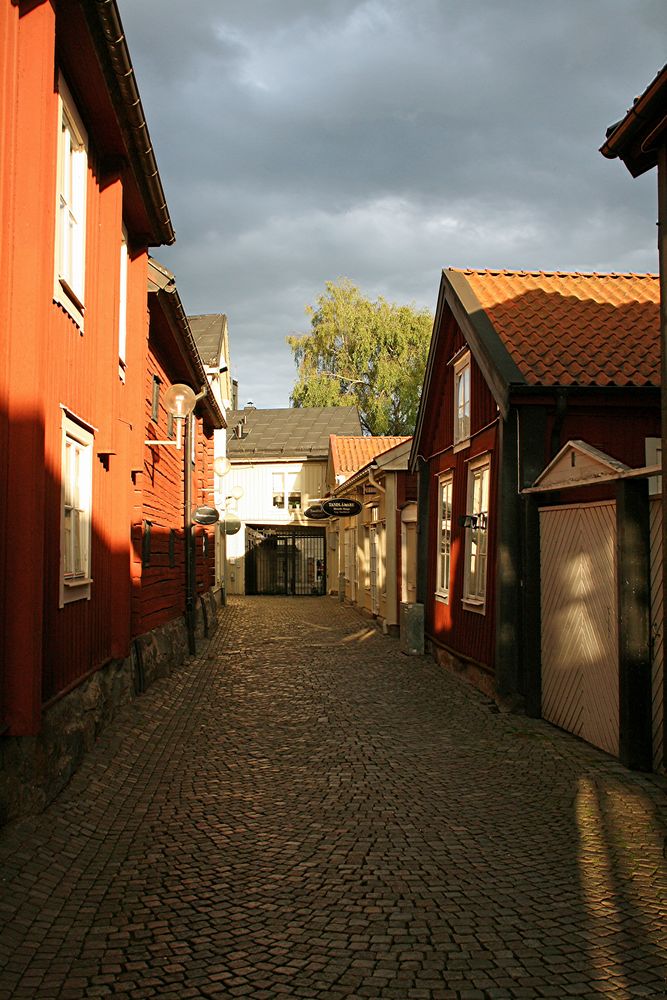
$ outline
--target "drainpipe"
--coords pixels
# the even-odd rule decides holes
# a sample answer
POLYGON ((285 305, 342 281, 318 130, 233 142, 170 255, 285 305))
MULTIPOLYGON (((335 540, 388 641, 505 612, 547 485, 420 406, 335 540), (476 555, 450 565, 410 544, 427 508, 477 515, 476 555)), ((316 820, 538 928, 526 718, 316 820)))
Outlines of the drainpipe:
MULTIPOLYGON (((660 285, 660 323, 662 379, 661 392, 661 460, 663 472, 662 481, 662 552, 667 554, 667 477, 665 473, 665 458, 667 446, 667 140, 663 139, 658 152, 658 241, 660 285)), ((667 668, 663 663, 663 719, 667 719, 667 684, 664 679, 667 668)), ((663 639, 667 631, 667 601, 663 601, 663 619, 661 624, 663 639)), ((663 594, 667 594, 667 558, 663 558, 663 594)), ((667 742, 664 747, 663 765, 667 760, 667 742)))
POLYGON ((195 577, 193 535, 193 528, 191 515, 192 507, 192 473, 190 456, 191 450, 193 415, 189 414, 185 420, 185 429, 183 449, 184 455, 184 531, 185 553, 185 615, 188 640, 188 648, 190 655, 195 655, 196 651, 195 632, 195 599, 194 595, 195 577))

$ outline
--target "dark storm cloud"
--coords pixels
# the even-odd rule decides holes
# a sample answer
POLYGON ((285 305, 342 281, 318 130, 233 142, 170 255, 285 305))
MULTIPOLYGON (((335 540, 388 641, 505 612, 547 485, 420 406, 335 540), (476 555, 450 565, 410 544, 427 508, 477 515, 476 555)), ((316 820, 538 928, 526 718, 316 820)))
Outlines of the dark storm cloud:
POLYGON ((157 252, 176 273, 181 296, 190 312, 226 310, 229 317, 233 359, 243 394, 260 406, 286 405, 294 371, 284 335, 308 328, 303 306, 315 300, 325 280, 348 274, 366 293, 433 307, 443 265, 616 270, 655 270, 655 177, 633 181, 619 163, 605 161, 598 152, 607 125, 617 120, 662 65, 667 13, 659 0, 562 0, 558 4, 504 0, 463 4, 440 0, 247 0, 221 3, 217 0, 120 0, 122 16, 177 235, 176 248, 157 252))

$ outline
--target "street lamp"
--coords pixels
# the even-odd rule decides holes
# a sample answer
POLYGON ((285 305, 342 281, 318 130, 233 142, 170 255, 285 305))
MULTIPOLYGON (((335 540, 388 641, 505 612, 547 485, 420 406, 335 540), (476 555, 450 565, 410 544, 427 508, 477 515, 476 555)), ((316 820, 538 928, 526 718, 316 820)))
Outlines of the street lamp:
POLYGON ((214 461, 213 466, 215 474, 221 478, 228 474, 231 469, 231 461, 225 456, 219 456, 214 461))
POLYGON ((146 440, 144 444, 151 445, 175 446, 180 451, 182 444, 182 432, 185 422, 192 412, 198 399, 206 392, 204 388, 198 397, 190 386, 178 383, 173 385, 165 392, 164 401, 165 407, 170 415, 176 420, 177 434, 176 440, 146 440))
POLYGON ((165 392, 164 403, 166 410, 176 422, 177 435, 175 440, 145 440, 146 445, 174 446, 181 451, 184 436, 185 444, 183 463, 183 475, 184 481, 183 504, 185 554, 185 613, 189 652, 194 655, 196 651, 195 634, 195 598, 196 576, 193 526, 191 509, 192 497, 192 471, 190 465, 190 447, 192 439, 192 414, 198 401, 206 395, 207 389, 204 385, 197 395, 189 385, 181 383, 175 383, 165 392))

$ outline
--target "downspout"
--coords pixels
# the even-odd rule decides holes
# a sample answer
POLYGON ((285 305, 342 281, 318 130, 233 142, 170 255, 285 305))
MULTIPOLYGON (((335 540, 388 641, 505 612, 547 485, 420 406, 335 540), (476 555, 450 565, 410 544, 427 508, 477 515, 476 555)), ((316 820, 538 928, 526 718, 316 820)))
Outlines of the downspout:
POLYGON ((190 655, 195 655, 196 651, 195 632, 195 609, 194 588, 195 584, 192 512, 192 474, 190 457, 192 436, 192 425, 193 415, 189 414, 185 419, 184 450, 184 510, 185 574, 185 616, 188 641, 188 648, 190 655))
MULTIPOLYGON (((667 485, 664 472, 667 443, 667 140, 663 139, 658 151, 658 234, 660 301, 661 374, 661 412, 662 462, 663 473, 662 482, 662 552, 667 554, 667 485)), ((667 719, 667 686, 664 682, 664 673, 667 668, 663 665, 663 719, 667 719)), ((667 630, 667 600, 663 605, 663 620, 661 624, 663 640, 667 630)), ((667 594, 667 558, 663 558, 663 594, 667 594)), ((663 765, 667 760, 667 742, 664 748, 663 765)))

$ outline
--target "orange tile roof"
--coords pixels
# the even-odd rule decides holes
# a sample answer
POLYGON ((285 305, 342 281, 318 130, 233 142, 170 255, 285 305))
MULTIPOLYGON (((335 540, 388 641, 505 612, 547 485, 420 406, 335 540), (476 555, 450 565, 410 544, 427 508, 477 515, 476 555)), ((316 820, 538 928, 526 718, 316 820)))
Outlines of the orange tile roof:
POLYGON ((660 386, 659 283, 656 274, 593 274, 559 272, 451 269, 445 272, 464 277, 527 383, 534 385, 660 386))
POLYGON ((348 478, 377 456, 410 439, 405 436, 350 436, 330 435, 330 450, 334 474, 337 482, 339 477, 348 478))

